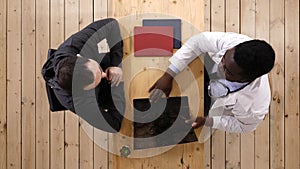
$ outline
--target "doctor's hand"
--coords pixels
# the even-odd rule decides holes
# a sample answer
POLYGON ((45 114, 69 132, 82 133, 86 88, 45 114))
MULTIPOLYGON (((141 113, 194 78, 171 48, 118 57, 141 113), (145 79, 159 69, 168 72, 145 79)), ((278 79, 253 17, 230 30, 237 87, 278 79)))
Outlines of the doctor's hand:
POLYGON ((166 72, 155 82, 149 90, 148 92, 152 92, 150 94, 150 102, 155 102, 165 94, 168 97, 170 93, 172 88, 172 84, 173 76, 166 72))
POLYGON ((107 80, 110 81, 112 87, 113 86, 118 86, 121 81, 122 81, 123 77, 122 69, 120 67, 112 66, 110 67, 108 67, 105 72, 106 72, 107 76, 107 80))
POLYGON ((190 124, 191 124, 194 129, 198 128, 205 125, 205 126, 210 127, 214 126, 213 125, 213 119, 209 117, 205 117, 197 116, 197 117, 193 119, 185 120, 185 123, 190 124))
POLYGON ((194 129, 198 128, 204 125, 206 121, 206 119, 207 118, 203 117, 198 116, 198 117, 192 119, 186 120, 185 119, 185 123, 190 124, 191 124, 194 129))

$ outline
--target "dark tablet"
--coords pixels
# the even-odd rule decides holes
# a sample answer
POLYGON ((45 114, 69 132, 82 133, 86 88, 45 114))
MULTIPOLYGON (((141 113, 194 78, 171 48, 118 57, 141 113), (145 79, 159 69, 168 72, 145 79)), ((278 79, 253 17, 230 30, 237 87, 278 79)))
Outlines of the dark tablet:
POLYGON ((141 149, 172 145, 193 142, 198 140, 190 124, 185 124, 185 119, 190 119, 188 100, 188 97, 184 96, 182 97, 175 97, 163 98, 155 103, 150 103, 148 98, 141 98, 133 100, 134 108, 134 149, 141 149))

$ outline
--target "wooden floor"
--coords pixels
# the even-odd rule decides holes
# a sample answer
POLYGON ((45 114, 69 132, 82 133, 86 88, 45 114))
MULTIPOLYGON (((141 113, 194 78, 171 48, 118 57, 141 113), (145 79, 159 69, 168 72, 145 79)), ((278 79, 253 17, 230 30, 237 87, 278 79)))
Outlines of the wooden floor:
MULTIPOLYGON (((188 169, 200 168, 211 169, 227 169, 231 168, 252 169, 300 169, 300 147, 299 136, 300 132, 299 99, 299 0, 293 0, 166 0, 162 1, 148 0, 16 0, 0 0, 0 150, 0 169, 41 169, 78 168, 97 169, 142 168, 171 169, 175 168, 188 169), (198 144, 179 146, 159 156, 150 159, 129 159, 113 155, 100 148, 97 143, 91 141, 90 136, 97 139, 99 132, 86 125, 79 126, 78 117, 69 112, 60 112, 50 113, 46 97, 44 82, 40 71, 46 57, 47 48, 55 48, 70 35, 79 30, 94 20, 109 17, 120 18, 129 15, 137 15, 145 12, 162 13, 172 15, 187 21, 200 30, 213 31, 231 31, 241 33, 270 42, 276 51, 276 64, 270 75, 272 86, 272 100, 269 114, 255 132, 247 134, 230 134, 218 131, 204 144, 204 148, 198 144)), ((103 138, 103 146, 110 147, 110 138, 109 134, 103 138)), ((124 51, 131 51, 126 47, 124 51)))

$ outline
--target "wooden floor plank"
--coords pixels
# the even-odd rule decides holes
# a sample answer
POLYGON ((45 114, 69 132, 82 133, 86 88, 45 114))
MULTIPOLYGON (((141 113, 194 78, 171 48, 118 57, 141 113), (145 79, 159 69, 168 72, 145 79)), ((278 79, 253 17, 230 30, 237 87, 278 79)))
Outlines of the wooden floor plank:
POLYGON ((93 168, 94 163, 93 159, 94 160, 93 156, 94 154, 94 146, 93 141, 94 135, 93 137, 94 132, 94 128, 89 124, 81 119, 80 122, 80 129, 79 127, 80 135, 80 147, 79 151, 80 157, 79 155, 80 163, 79 165, 80 169, 88 169, 93 168))
POLYGON ((36 34, 35 20, 32 19, 32 17, 35 18, 35 0, 26 0, 26 2, 23 0, 22 3, 22 63, 22 90, 21 88, 22 94, 22 106, 21 104, 22 112, 21 114, 22 116, 22 168, 35 168, 35 134, 36 136, 35 129, 35 113, 36 115, 35 108, 36 103, 35 96, 35 72, 36 66, 31 63, 35 62, 35 47, 36 34))
POLYGON ((285 91, 285 168, 299 168, 300 164, 299 141, 299 1, 293 0, 285 0, 285 36, 285 91))
POLYGON ((109 150, 108 143, 109 145, 108 134, 105 132, 94 128, 94 168, 97 169, 99 168, 104 169, 108 169, 109 157, 109 150))
POLYGON ((271 0, 270 3, 270 43, 274 49, 276 54, 275 66, 271 72, 269 77, 271 85, 272 97, 271 105, 270 110, 270 169, 277 168, 284 168, 285 159, 284 154, 284 146, 285 142, 284 137, 284 96, 285 98, 284 89, 284 39, 284 1, 280 0, 271 0))
POLYGON ((50 113, 49 106, 46 93, 45 82, 41 75, 41 71, 42 67, 46 60, 47 56, 47 51, 50 45, 49 43, 50 39, 50 34, 49 25, 50 27, 49 18, 49 0, 40 0, 36 2, 36 8, 40 10, 36 10, 36 41, 39 43, 36 43, 36 113, 36 169, 49 169, 50 165, 50 155, 49 157, 50 151, 50 113))
POLYGON ((94 8, 93 7, 93 0, 79 0, 79 7, 80 15, 79 18, 80 16, 79 24, 81 30, 83 28, 92 22, 93 20, 94 15, 93 12, 94 8))
POLYGON ((64 37, 67 38, 69 37, 73 34, 79 31, 79 17, 80 13, 79 0, 65 0, 65 15, 64 28, 65 32, 64 37))
POLYGON ((108 11, 109 13, 108 9, 109 9, 108 5, 109 1, 108 3, 109 0, 94 0, 94 19, 95 21, 100 19, 104 19, 108 17, 108 11))
POLYGON ((36 112, 38 112, 36 115, 36 168, 45 169, 49 168, 50 164, 49 160, 50 144, 50 139, 49 135, 50 129, 50 116, 49 107, 47 99, 44 79, 43 79, 39 70, 41 70, 43 64, 44 64, 47 57, 47 51, 49 47, 49 19, 44 19, 49 17, 49 7, 48 3, 43 0, 44 1, 37 1, 37 8, 42 9, 37 11, 37 17, 36 27, 37 41, 41 42, 36 44, 36 64, 37 69, 36 74, 36 112))
MULTIPOLYGON (((6 50, 7 42, 6 44, 7 38, 7 33, 6 35, 7 30, 6 27, 7 5, 6 7, 7 2, 8 1, 4 0, 0 2, 0 20, 4 23, 0 25, 0 98, 5 98, 6 98, 7 94, 7 87, 6 83, 7 77, 7 70, 6 66, 7 60, 6 56, 7 52, 6 50)), ((6 120, 7 112, 7 101, 6 99, 2 99, 0 102, 0 150, 1 148, 0 155, 0 168, 6 168, 7 154, 6 148, 7 146, 7 118, 6 120)))
POLYGON ((7 113, 7 168, 12 169, 17 169, 21 168, 21 1, 7 1, 7 48, 7 113))
POLYGON ((64 0, 57 0, 55 1, 51 1, 50 6, 50 44, 50 48, 55 49, 57 49, 61 43, 65 40, 64 18, 65 17, 64 12, 65 14, 64 5, 64 0))
POLYGON ((64 112, 52 112, 50 122, 51 120, 50 127, 50 168, 53 169, 63 169, 65 165, 64 154, 64 145, 65 147, 64 140, 64 132, 65 134, 64 125, 64 112))
POLYGON ((65 168, 79 169, 79 118, 77 115, 70 111, 66 111, 65 114, 65 168))

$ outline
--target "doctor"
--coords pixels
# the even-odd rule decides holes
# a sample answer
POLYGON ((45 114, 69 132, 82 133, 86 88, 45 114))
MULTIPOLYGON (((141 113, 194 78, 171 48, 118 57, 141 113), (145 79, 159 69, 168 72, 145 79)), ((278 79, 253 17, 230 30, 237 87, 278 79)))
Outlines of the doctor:
POLYGON ((205 99, 205 109, 209 110, 209 115, 204 117, 199 116, 192 120, 187 122, 191 123, 192 127, 197 128, 203 125, 228 132, 239 133, 245 133, 255 130, 259 123, 262 122, 265 116, 268 112, 271 98, 270 87, 267 74, 273 68, 275 59, 275 53, 271 46, 266 42, 261 40, 255 40, 245 35, 235 33, 213 32, 204 32, 190 38, 169 60, 171 63, 166 71, 153 85, 149 90, 150 94, 150 100, 155 101, 164 94, 168 96, 172 88, 172 83, 174 76, 183 70, 191 62, 203 53, 207 53, 205 60, 205 68, 210 78, 205 78, 207 86, 206 91, 208 95, 211 99, 212 107, 222 101, 222 109, 210 109, 210 99, 205 99), (221 111, 216 113, 216 110, 221 111))

